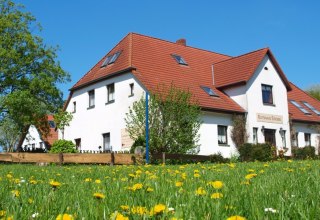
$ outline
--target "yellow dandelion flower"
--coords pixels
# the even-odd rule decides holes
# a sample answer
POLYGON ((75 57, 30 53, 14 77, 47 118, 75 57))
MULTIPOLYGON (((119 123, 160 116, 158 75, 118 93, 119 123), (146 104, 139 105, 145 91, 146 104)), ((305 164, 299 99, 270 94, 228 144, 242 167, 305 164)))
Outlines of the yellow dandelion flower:
POLYGON ((181 176, 182 179, 186 179, 187 175, 186 173, 182 173, 181 176))
POLYGON ((29 198, 28 201, 29 204, 31 204, 35 201, 31 198, 29 198))
POLYGON ((85 182, 91 182, 93 180, 91 178, 87 178, 86 177, 85 182))
POLYGON ((218 199, 223 198, 223 194, 221 193, 213 193, 211 196, 212 199, 218 199))
POLYGON ((50 184, 53 188, 56 188, 61 186, 61 183, 60 183, 56 181, 51 181, 50 184))
POLYGON ((248 180, 246 181, 241 182, 241 185, 250 185, 250 181, 248 180))
POLYGON ((135 206, 131 208, 131 213, 133 214, 137 214, 141 216, 143 216, 143 215, 148 213, 148 211, 146 207, 139 206, 135 206))
POLYGON ((264 167, 269 167, 269 164, 264 164, 264 167))
POLYGON ((231 168, 235 168, 236 165, 233 163, 231 163, 227 165, 231 168))
POLYGON ((34 185, 37 184, 37 181, 32 179, 32 180, 29 181, 29 183, 34 185))
POLYGON ((196 191, 196 195, 197 195, 201 196, 206 194, 206 192, 203 187, 199 187, 196 191))
POLYGON ((162 213, 166 210, 166 206, 163 204, 158 204, 154 206, 153 209, 153 213, 157 215, 157 214, 161 214, 162 213))
POLYGON ((105 197, 105 195, 101 193, 94 193, 93 196, 97 199, 104 199, 105 197))
POLYGON ((213 182, 209 182, 209 186, 210 184, 213 188, 217 189, 221 189, 223 186, 223 182, 221 181, 215 181, 213 182))
POLYGON ((226 219, 229 220, 246 220, 246 218, 241 216, 235 215, 237 216, 232 216, 226 219))
POLYGON ((134 191, 142 189, 143 185, 144 184, 138 183, 136 185, 135 183, 132 187, 133 192, 134 191))
POLYGON ((19 197, 20 196, 20 192, 17 190, 12 190, 11 193, 12 193, 14 197, 19 197))
POLYGON ((9 179, 13 178, 14 177, 10 174, 8 174, 5 176, 9 179))
POLYGON ((200 176, 200 174, 198 173, 194 173, 194 177, 199 178, 200 176))
POLYGON ((129 206, 127 205, 121 205, 120 208, 124 211, 128 211, 129 210, 129 206))
POLYGON ((0 217, 4 217, 6 215, 6 211, 4 210, 0 210, 0 217))
POLYGON ((248 169, 248 172, 253 173, 256 171, 253 169, 248 169))
POLYGON ((155 190, 153 188, 149 187, 148 187, 146 191, 149 192, 153 192, 155 190))
POLYGON ((249 174, 248 173, 245 177, 245 179, 249 180, 257 176, 257 174, 253 173, 249 174))
POLYGON ((96 179, 95 182, 96 184, 100 184, 101 182, 101 180, 100 179, 96 179))
POLYGON ((182 187, 183 183, 184 182, 179 181, 175 183, 175 186, 178 187, 182 187))
POLYGON ((69 214, 59 214, 56 218, 56 220, 74 220, 73 216, 69 214))
POLYGON ((287 162, 292 163, 294 161, 292 160, 287 160, 287 162))

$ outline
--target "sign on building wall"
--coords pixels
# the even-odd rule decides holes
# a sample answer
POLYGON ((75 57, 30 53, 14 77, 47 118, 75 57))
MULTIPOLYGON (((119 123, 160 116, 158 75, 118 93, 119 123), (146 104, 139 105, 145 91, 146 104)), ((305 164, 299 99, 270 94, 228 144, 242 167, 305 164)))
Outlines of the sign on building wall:
POLYGON ((257 113, 257 121, 260 122, 274 123, 279 124, 283 124, 283 116, 279 115, 275 115, 267 114, 257 113))
POLYGON ((125 128, 123 129, 121 129, 121 137, 122 149, 130 149, 132 145, 134 142, 129 136, 129 134, 125 128))

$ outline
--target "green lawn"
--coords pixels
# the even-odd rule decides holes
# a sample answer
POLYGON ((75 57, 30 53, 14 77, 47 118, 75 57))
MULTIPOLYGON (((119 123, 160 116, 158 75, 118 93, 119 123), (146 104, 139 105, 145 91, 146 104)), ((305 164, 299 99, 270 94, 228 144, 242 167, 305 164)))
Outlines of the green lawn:
POLYGON ((248 219, 320 219, 320 161, 281 161, 269 163, 204 164, 199 164, 179 166, 162 165, 158 166, 86 166, 82 165, 74 166, 50 166, 42 167, 34 165, 0 164, 0 219, 34 219, 59 219, 59 213, 62 219, 183 219, 227 219, 233 216, 241 216, 248 219))

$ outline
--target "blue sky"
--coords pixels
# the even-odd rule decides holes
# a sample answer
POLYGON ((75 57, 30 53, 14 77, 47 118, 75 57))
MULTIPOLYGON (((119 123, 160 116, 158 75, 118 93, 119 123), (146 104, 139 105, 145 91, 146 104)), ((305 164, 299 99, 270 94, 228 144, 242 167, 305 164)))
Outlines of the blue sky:
POLYGON ((14 0, 15 2, 24 4, 27 11, 31 12, 44 29, 40 34, 48 45, 60 45, 60 50, 57 57, 63 68, 71 74, 72 79, 70 83, 60 86, 66 98, 71 87, 117 43, 130 32, 135 32, 171 41, 175 41, 180 38, 187 38, 187 45, 234 56, 265 47, 270 47, 278 62, 290 81, 304 89, 315 84, 320 84, 320 72, 317 68, 320 60, 320 1, 305 1, 295 0, 281 1, 277 0, 261 1, 254 0, 242 1, 231 0, 217 1, 164 0, 160 1, 141 0, 137 1, 127 0, 117 1, 95 0, 86 1, 82 0, 57 0, 53 1, 35 0, 14 0))

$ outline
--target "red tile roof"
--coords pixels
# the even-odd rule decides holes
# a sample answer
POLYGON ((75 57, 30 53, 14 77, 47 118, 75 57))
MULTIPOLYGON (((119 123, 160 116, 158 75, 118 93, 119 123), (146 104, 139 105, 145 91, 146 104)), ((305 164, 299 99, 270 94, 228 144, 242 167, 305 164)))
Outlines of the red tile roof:
MULTIPOLYGON (((288 81, 286 77, 269 48, 265 48, 239 56, 233 57, 205 50, 195 48, 188 46, 134 33, 130 33, 123 39, 84 76, 71 88, 71 94, 75 90, 104 79, 123 72, 132 72, 135 76, 145 87, 149 91, 155 91, 159 84, 164 84, 169 85, 172 83, 180 88, 189 89, 195 96, 198 100, 201 107, 208 110, 234 112, 246 112, 238 104, 220 90, 226 87, 241 83, 245 84, 251 78, 261 62, 267 54, 287 88, 289 99, 294 99, 300 101, 304 99, 319 110, 320 104, 288 81), (101 66, 106 57, 119 51, 122 51, 115 63, 101 68, 101 66), (207 95, 199 86, 205 86, 210 87, 213 91, 219 95, 219 98, 207 95), (186 61, 188 65, 179 65, 171 54, 179 55, 186 61), (214 75, 214 84, 213 81, 213 73, 214 75)), ((310 116, 305 115, 299 111, 296 107, 289 103, 289 111, 293 118, 298 120, 319 121, 319 117, 314 114, 310 116)))
POLYGON ((265 56, 268 55, 275 67, 287 88, 289 90, 291 89, 289 82, 277 62, 269 48, 265 48, 255 51, 239 56, 228 59, 218 63, 214 64, 214 68, 215 84, 217 88, 222 88, 238 84, 244 84, 248 82, 251 78, 255 72, 265 56))
POLYGON ((309 122, 313 122, 320 123, 320 117, 305 105, 304 106, 303 102, 307 102, 317 110, 320 111, 320 101, 314 98, 309 95, 304 91, 300 89, 292 83, 290 83, 291 85, 292 90, 288 93, 288 102, 289 112, 290 116, 293 121, 309 122), (305 114, 290 102, 290 100, 294 100, 309 112, 312 114, 308 115, 310 114, 305 114))

